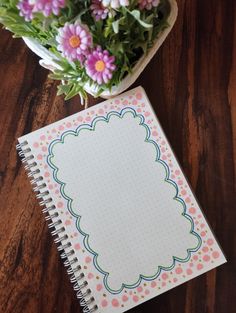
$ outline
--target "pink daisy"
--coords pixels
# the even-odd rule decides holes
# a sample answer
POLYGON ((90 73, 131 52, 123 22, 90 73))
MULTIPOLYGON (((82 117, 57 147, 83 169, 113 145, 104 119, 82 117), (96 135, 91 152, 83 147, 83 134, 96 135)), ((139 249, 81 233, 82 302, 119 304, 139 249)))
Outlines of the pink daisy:
POLYGON ((20 12, 20 16, 25 17, 23 18, 27 21, 29 21, 33 19, 33 11, 34 5, 30 3, 32 2, 29 0, 20 0, 18 4, 17 3, 17 8, 18 8, 20 12))
POLYGON ((52 14, 52 13, 55 15, 59 15, 60 11, 60 9, 65 7, 66 5, 66 1, 64 0, 37 0, 33 1, 31 0, 31 2, 34 2, 34 12, 39 12, 43 13, 46 17, 52 14))
POLYGON ((145 9, 150 10, 154 7, 157 7, 159 5, 160 1, 161 0, 140 0, 138 1, 140 9, 145 9))
POLYGON ((103 19, 106 19, 108 15, 109 11, 109 9, 102 4, 102 0, 92 0, 92 5, 91 3, 90 9, 92 10, 92 14, 94 17, 96 21, 103 19))
POLYGON ((78 21, 73 24, 66 23, 63 27, 58 29, 58 35, 56 39, 59 44, 57 48, 60 52, 61 51, 64 57, 72 61, 78 60, 82 62, 83 62, 84 58, 88 53, 88 51, 92 44, 92 37, 88 29, 85 25, 81 25, 78 21))
POLYGON ((85 65, 87 75, 92 78, 92 80, 96 82, 100 85, 104 83, 107 84, 112 77, 112 73, 116 68, 115 63, 114 65, 115 58, 114 56, 110 56, 109 52, 106 50, 102 50, 101 47, 97 47, 87 58, 85 65))

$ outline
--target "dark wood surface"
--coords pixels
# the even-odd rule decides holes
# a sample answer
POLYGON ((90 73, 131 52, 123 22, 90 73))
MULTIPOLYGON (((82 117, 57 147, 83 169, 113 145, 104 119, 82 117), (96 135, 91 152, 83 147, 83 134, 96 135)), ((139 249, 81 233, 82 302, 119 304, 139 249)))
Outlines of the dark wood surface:
MULTIPOLYGON (((179 0, 179 14, 177 23, 165 43, 135 84, 144 86, 181 164, 226 255, 228 263, 135 308, 130 312, 201 313, 236 313, 236 285, 235 264, 236 250, 235 233, 236 206, 235 187, 236 147, 236 47, 235 0, 179 0)), ((78 98, 65 102, 62 97, 56 97, 56 83, 47 78, 47 71, 38 65, 38 58, 30 52, 20 39, 13 40, 9 32, 1 29, 0 34, 0 177, 0 311, 6 313, 77 313, 82 312, 66 273, 50 235, 45 221, 15 149, 16 139, 20 136, 83 109, 78 98)), ((90 98, 89 106, 101 100, 90 98)))

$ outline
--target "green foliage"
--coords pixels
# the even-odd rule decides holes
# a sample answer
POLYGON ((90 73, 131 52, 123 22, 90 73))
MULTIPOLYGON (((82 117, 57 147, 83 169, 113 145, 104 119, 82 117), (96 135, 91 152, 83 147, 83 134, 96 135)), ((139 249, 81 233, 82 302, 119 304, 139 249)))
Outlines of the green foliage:
POLYGON ((77 62, 72 63, 63 58, 57 50, 57 43, 55 39, 59 28, 67 22, 73 23, 77 20, 87 25, 92 33, 94 45, 98 45, 107 50, 116 58, 116 69, 111 80, 106 84, 99 86, 98 94, 104 90, 109 89, 118 84, 127 74, 132 72, 132 68, 143 55, 146 54, 160 33, 168 26, 167 21, 170 11, 170 6, 168 0, 161 0, 159 6, 150 10, 139 10, 136 0, 130 0, 130 5, 116 10, 112 10, 108 17, 104 20, 96 21, 93 17, 90 10, 91 0, 67 0, 67 4, 66 8, 62 9, 60 16, 56 16, 52 15, 46 18, 42 14, 36 13, 32 22, 27 22, 19 15, 19 11, 17 7, 18 0, 0 0, 0 23, 14 34, 14 37, 29 37, 37 39, 40 43, 51 51, 56 55, 61 68, 50 75, 54 79, 64 82, 59 86, 58 94, 65 94, 67 100, 77 94, 86 97, 83 86, 87 83, 93 83, 86 73, 84 68, 77 62))

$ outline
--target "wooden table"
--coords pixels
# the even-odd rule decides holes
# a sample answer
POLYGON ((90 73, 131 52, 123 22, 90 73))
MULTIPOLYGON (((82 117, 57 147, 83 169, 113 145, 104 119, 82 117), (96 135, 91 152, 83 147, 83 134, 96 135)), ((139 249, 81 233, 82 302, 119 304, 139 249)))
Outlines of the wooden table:
MULTIPOLYGON (((235 230, 236 208, 235 199, 236 137, 236 24, 234 24, 235 0, 179 0, 179 17, 174 29, 158 53, 151 62, 135 85, 142 85, 146 90, 168 137, 216 235, 225 252, 228 263, 166 293, 132 310, 132 312, 199 313, 236 313, 236 278, 233 263, 236 253, 235 230)), ((59 256, 39 207, 15 149, 17 137, 83 109, 78 98, 65 102, 62 97, 56 97, 56 82, 47 79, 47 71, 39 66, 37 57, 31 53, 21 40, 13 40, 9 32, 0 30, 0 49, 1 53, 0 66, 0 147, 1 151, 0 172, 0 300, 1 312, 8 313, 46 313, 53 312, 57 313, 82 312, 59 256)), ((101 100, 90 98, 89 106, 101 100)))

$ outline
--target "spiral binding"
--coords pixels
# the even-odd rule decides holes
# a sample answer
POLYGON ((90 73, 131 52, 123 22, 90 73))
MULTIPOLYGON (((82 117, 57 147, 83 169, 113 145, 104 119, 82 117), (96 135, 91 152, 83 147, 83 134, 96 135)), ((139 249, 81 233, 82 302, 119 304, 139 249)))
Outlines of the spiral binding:
POLYGON ((65 232, 65 228, 61 225, 62 222, 55 206, 43 178, 40 174, 40 170, 36 161, 26 140, 24 142, 17 144, 16 148, 32 185, 33 185, 33 191, 37 193, 36 198, 42 200, 38 203, 45 208, 41 209, 45 215, 45 219, 49 222, 48 226, 54 239, 54 241, 57 245, 58 250, 65 266, 71 282, 76 293, 77 298, 80 299, 80 304, 83 308, 83 313, 91 313, 97 311, 99 307, 95 304, 95 300, 90 289, 88 287, 88 283, 85 279, 85 276, 80 265, 68 236, 65 232))

